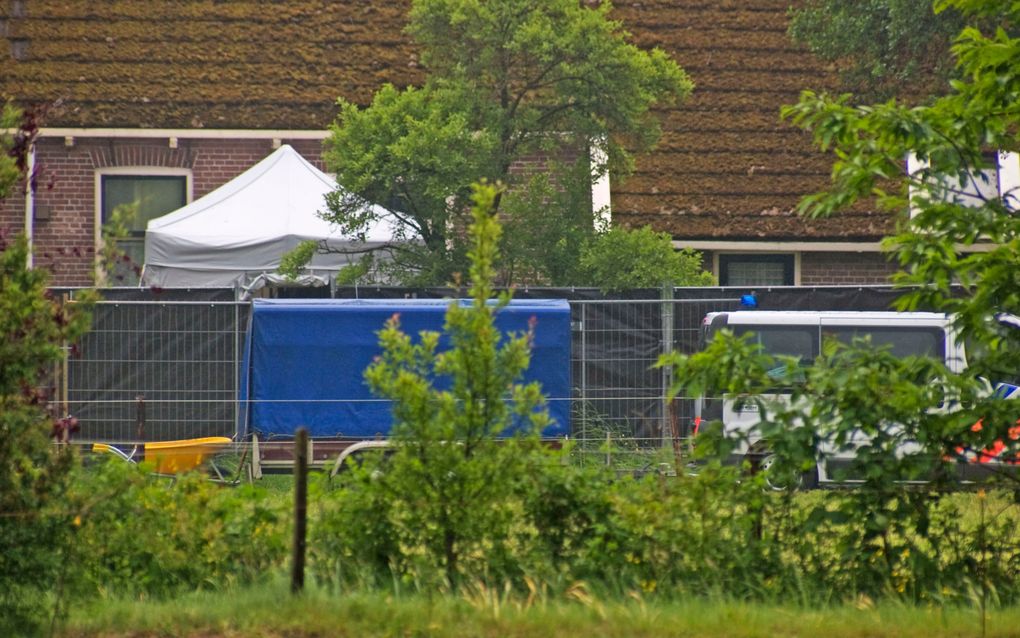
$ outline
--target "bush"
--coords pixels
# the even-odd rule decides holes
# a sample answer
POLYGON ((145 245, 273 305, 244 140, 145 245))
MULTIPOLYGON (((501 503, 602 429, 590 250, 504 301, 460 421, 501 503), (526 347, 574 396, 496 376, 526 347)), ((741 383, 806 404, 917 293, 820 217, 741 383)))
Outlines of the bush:
POLYGON ((288 552, 289 500, 248 485, 228 490, 197 474, 185 475, 169 486, 166 479, 151 476, 149 466, 130 464, 111 457, 78 472, 71 501, 77 511, 73 560, 76 594, 87 598, 100 593, 124 595, 165 596, 191 590, 254 582, 283 567, 288 552))
POLYGON ((68 483, 67 474, 75 461, 67 449, 55 446, 49 437, 55 428, 54 415, 47 413, 48 393, 44 381, 51 365, 63 357, 62 343, 74 340, 88 325, 87 303, 73 307, 57 305, 46 292, 47 278, 45 272, 26 268, 29 253, 26 240, 20 236, 9 244, 0 234, 0 412, 0 584, 0 634, 32 633, 45 618, 45 594, 57 581, 71 520, 61 506, 68 483))
POLYGON ((580 277, 574 284, 596 286, 605 291, 612 291, 639 288, 658 287, 664 284, 674 286, 710 286, 716 284, 712 274, 704 270, 701 253, 688 249, 677 250, 673 248, 671 237, 666 233, 657 233, 647 226, 637 230, 614 228, 597 236, 583 247, 580 259, 580 277))

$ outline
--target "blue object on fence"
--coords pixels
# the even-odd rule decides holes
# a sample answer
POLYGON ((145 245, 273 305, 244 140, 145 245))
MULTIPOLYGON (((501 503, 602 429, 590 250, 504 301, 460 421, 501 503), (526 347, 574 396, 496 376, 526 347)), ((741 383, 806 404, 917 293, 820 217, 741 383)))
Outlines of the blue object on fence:
MULTIPOLYGON (((416 339, 420 330, 442 331, 449 300, 254 300, 242 365, 240 396, 241 406, 239 432, 292 436, 299 426, 307 427, 311 436, 369 438, 388 435, 392 424, 391 403, 373 396, 363 378, 364 369, 381 353, 377 333, 394 314, 400 315, 401 330, 416 339)), ((540 382, 554 423, 543 432, 543 436, 558 437, 569 434, 570 394, 570 308, 566 300, 514 300, 496 314, 496 325, 504 334, 525 332, 534 317, 535 323, 531 364, 523 380, 540 382)), ((449 346, 446 336, 440 341, 440 350, 449 346)))
POLYGON ((1015 399, 1020 398, 1020 387, 1006 383, 997 383, 993 392, 995 397, 1005 399, 1015 399))
POLYGON ((740 305, 745 308, 753 309, 757 307, 758 304, 756 294, 751 292, 750 294, 745 294, 740 297, 740 305))

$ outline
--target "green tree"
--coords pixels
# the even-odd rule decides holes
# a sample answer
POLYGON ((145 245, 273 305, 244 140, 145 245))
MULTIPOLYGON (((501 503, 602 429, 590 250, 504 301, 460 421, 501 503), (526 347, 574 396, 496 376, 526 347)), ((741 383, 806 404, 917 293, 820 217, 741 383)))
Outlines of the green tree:
POLYGON ((953 38, 964 26, 963 18, 958 11, 933 11, 933 0, 863 0, 852 2, 841 0, 809 0, 791 9, 790 35, 796 40, 806 45, 822 59, 839 64, 846 86, 866 99, 912 93, 924 95, 945 93, 949 87, 947 81, 953 70, 950 48, 953 38))
POLYGON ((26 269, 27 242, 21 237, 0 246, 0 416, 0 522, 0 579, 5 585, 0 590, 0 631, 10 636, 28 631, 41 621, 46 592, 54 587, 73 516, 58 507, 67 487, 67 474, 73 460, 69 452, 54 445, 50 437, 55 428, 53 415, 46 412, 47 394, 41 386, 48 372, 64 355, 61 346, 84 332, 88 324, 88 315, 80 309, 59 305, 46 293, 47 276, 44 271, 26 269))
POLYGON ((360 474, 358 484, 349 487, 367 506, 358 525, 371 531, 381 565, 418 578, 421 586, 457 586, 464 574, 484 575, 488 570, 500 571, 499 557, 506 554, 514 532, 514 493, 528 476, 525 470, 529 452, 537 449, 537 434, 550 422, 539 385, 518 383, 529 364, 531 333, 505 337, 495 325, 495 314, 510 301, 507 293, 493 301, 494 265, 501 228, 491 213, 498 190, 485 186, 476 188, 471 230, 470 305, 452 300, 447 311, 444 329, 450 348, 441 350, 439 332, 422 331, 415 339, 400 330, 399 317, 392 318, 378 335, 384 354, 365 371, 365 379, 376 395, 393 401, 393 443, 396 451, 381 473, 360 474), (496 440, 513 428, 515 435, 496 440))
MULTIPOLYGON (((33 635, 45 617, 46 594, 56 581, 73 516, 55 507, 67 490, 67 473, 74 459, 67 450, 52 445, 51 434, 71 425, 69 421, 54 423, 54 416, 46 411, 48 397, 43 383, 53 365, 64 357, 62 345, 82 334, 88 325, 87 303, 75 307, 58 304, 48 295, 46 272, 27 269, 28 245, 24 237, 9 239, 0 233, 0 584, 0 632, 4 635, 33 635)), ((31 132, 19 129, 13 140, 4 133, 6 127, 0 124, 0 149, 7 151, 0 156, 0 200, 24 180, 24 157, 31 132)), ((4 112, 4 124, 21 124, 21 113, 8 106, 4 112)))
POLYGON ((408 31, 417 42, 428 77, 421 88, 382 87, 365 109, 341 99, 339 116, 326 146, 325 162, 345 189, 328 196, 326 217, 345 232, 358 236, 378 215, 371 202, 392 209, 399 224, 394 243, 384 249, 404 282, 444 284, 467 267, 466 234, 471 183, 484 179, 509 186, 495 198, 491 214, 503 216, 508 227, 500 270, 505 285, 525 278, 555 282, 571 270, 556 251, 575 256, 578 240, 593 234, 590 185, 609 170, 621 177, 631 169, 632 154, 652 147, 661 132, 652 108, 684 98, 693 86, 682 70, 661 50, 643 51, 628 43, 624 27, 609 19, 610 3, 592 7, 569 0, 416 0, 412 6, 408 31), (605 152, 593 167, 588 152, 596 147, 605 152), (521 174, 511 168, 530 162, 531 170, 521 174))
POLYGON ((670 236, 666 233, 657 233, 647 226, 637 230, 614 228, 588 241, 581 252, 580 265, 581 274, 576 284, 597 286, 605 290, 621 290, 629 288, 656 287, 666 284, 672 286, 706 286, 715 284, 714 276, 703 269, 702 254, 689 249, 674 250, 670 236))
POLYGON ((8 195, 21 176, 21 170, 19 170, 19 159, 16 148, 16 141, 13 136, 1 133, 8 129, 18 129, 21 121, 21 111, 17 109, 10 103, 5 103, 0 114, 0 200, 8 195))
POLYGON ((988 151, 1020 151, 1020 108, 1015 97, 1020 93, 1020 40, 1009 34, 1020 22, 1020 9, 1001 0, 939 0, 937 10, 957 9, 977 24, 1000 24, 985 35, 975 27, 964 28, 953 47, 961 80, 954 83, 953 92, 924 107, 909 107, 894 101, 859 108, 849 105, 847 96, 831 97, 806 91, 798 104, 784 109, 785 116, 812 132, 820 148, 835 152, 831 190, 804 198, 800 209, 809 216, 829 215, 869 196, 901 219, 900 231, 886 242, 902 268, 895 280, 902 286, 914 286, 899 303, 906 310, 924 305, 953 313, 965 338, 977 348, 968 357, 971 371, 991 378, 1016 369, 1016 350, 1020 343, 1020 332, 1002 327, 992 316, 999 312, 1020 314, 1020 295, 1016 278, 1020 247, 1020 220, 1014 212, 1020 204, 1020 193, 1014 188, 993 196, 976 194, 980 182, 988 182, 980 171, 994 171, 996 160, 988 151), (924 168, 905 175, 904 165, 907 154, 912 152, 924 168), (960 285, 967 294, 957 295, 952 286, 960 285))
MULTIPOLYGON (((975 27, 964 28, 953 47, 960 77, 949 94, 924 107, 909 107, 893 101, 871 106, 851 106, 848 96, 830 97, 807 92, 784 115, 812 132, 820 147, 835 152, 831 190, 804 198, 801 212, 812 216, 832 214, 864 198, 872 198, 900 218, 900 231, 886 243, 902 267, 895 280, 905 291, 897 302, 900 309, 932 308, 952 314, 954 326, 968 343, 968 369, 962 374, 951 374, 942 363, 922 358, 899 359, 859 342, 848 348, 826 343, 822 357, 804 371, 791 359, 779 359, 787 373, 776 378, 774 361, 742 339, 723 333, 706 351, 690 357, 674 356, 663 362, 676 366, 676 392, 744 397, 760 410, 759 434, 767 440, 778 462, 768 471, 787 476, 811 468, 833 450, 856 453, 853 472, 864 480, 863 488, 815 508, 807 520, 810 525, 840 524, 845 533, 838 542, 857 563, 858 586, 869 591, 897 591, 919 598, 938 594, 941 584, 954 580, 988 585, 991 573, 980 573, 972 560, 947 565, 939 556, 951 554, 953 534, 977 546, 985 541, 947 523, 934 526, 934 513, 940 502, 938 486, 952 479, 956 463, 1001 442, 1005 459, 1018 453, 1015 432, 1020 404, 991 396, 987 382, 1015 375, 1020 355, 1020 332, 996 322, 998 312, 1020 314, 1020 223, 1015 192, 973 197, 979 169, 989 168, 988 149, 1017 150, 1019 141, 1020 41, 1008 34, 1020 21, 1018 5, 1004 0, 939 0, 937 10, 958 10, 976 25, 1002 25, 984 35, 975 27), (913 152, 926 168, 905 174, 906 154, 913 152), (897 481, 929 480, 932 490, 908 489, 897 481), (786 391, 785 401, 770 401, 763 395, 786 391)), ((726 454, 735 442, 716 428, 704 447, 726 454)), ((1006 568, 996 573, 1004 590, 1015 576, 1006 568)))

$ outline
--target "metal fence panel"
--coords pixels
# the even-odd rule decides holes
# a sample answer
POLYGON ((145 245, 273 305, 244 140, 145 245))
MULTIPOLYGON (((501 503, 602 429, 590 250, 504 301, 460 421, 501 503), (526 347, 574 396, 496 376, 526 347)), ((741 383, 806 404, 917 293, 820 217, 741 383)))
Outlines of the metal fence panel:
POLYGON ((579 454, 602 458, 609 446, 618 458, 621 449, 639 453, 667 447, 680 454, 692 429, 693 401, 690 397, 665 398, 671 382, 671 369, 656 366, 661 355, 675 351, 690 354, 698 348, 702 319, 708 312, 735 309, 740 304, 737 296, 702 299, 667 298, 663 299, 629 300, 577 300, 572 302, 575 330, 573 346, 574 401, 573 434, 579 454))
MULTIPOLYGON (((235 436, 238 419, 238 378, 250 306, 247 302, 219 301, 207 291, 160 291, 161 301, 130 291, 97 304, 91 329, 67 363, 62 396, 63 410, 80 418, 82 440, 118 442, 168 440, 206 436, 235 436), (144 406, 144 427, 139 431, 139 406, 144 406)), ((671 381, 670 370, 654 367, 661 354, 675 351, 690 353, 697 351, 702 319, 708 312, 738 309, 740 296, 749 290, 705 288, 630 292, 636 299, 607 299, 592 291, 542 289, 519 292, 522 297, 566 297, 571 303, 573 396, 549 398, 572 401, 572 436, 584 450, 601 451, 607 439, 640 451, 675 446, 691 433, 693 398, 664 399, 671 381)), ((833 287, 768 289, 758 296, 762 309, 887 309, 895 293, 889 288, 833 287)), ((368 297, 437 297, 454 290, 354 289, 353 295, 368 297)), ((351 290, 338 290, 338 296, 352 296, 351 290)))
POLYGON ((92 441, 156 441, 208 436, 233 436, 236 431, 236 403, 242 341, 249 308, 247 303, 226 302, 148 301, 105 301, 98 303, 93 313, 93 327, 77 346, 77 353, 68 359, 65 402, 66 410, 80 419, 82 439, 92 441))

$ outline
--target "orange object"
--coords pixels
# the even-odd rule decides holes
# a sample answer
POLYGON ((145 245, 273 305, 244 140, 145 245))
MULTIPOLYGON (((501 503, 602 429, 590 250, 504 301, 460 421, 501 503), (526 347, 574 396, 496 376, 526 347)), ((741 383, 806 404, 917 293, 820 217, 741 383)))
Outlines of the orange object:
POLYGON ((200 438, 150 443, 144 443, 144 457, 146 461, 155 462, 155 472, 162 474, 178 474, 198 468, 208 457, 220 452, 233 441, 227 437, 204 437, 200 438))
MULTIPOLYGON (((1020 453, 1018 453, 1016 459, 1006 459, 1003 461, 1000 457, 1005 448, 1005 443, 1001 440, 996 440, 991 446, 976 454, 976 461, 979 463, 987 463, 999 461, 1014 464, 1020 462, 1020 453)), ((1020 440, 1020 420, 1017 421, 1018 425, 1014 426, 1009 429, 1007 434, 1009 439, 1013 441, 1020 440)), ((971 428, 971 432, 980 432, 983 428, 983 420, 978 420, 971 428)), ((963 453, 963 448, 957 448, 958 452, 963 453)))

